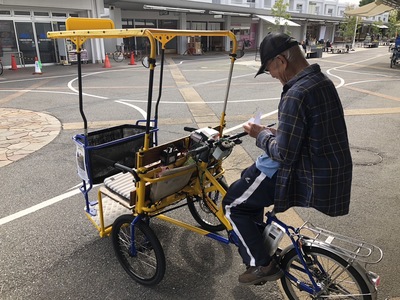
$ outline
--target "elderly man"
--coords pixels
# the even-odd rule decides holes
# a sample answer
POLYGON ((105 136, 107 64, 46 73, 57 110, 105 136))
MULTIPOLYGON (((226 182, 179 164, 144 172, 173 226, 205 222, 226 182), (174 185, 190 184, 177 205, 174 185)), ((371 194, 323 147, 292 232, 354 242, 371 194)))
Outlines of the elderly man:
POLYGON ((256 139, 256 145, 264 151, 254 164, 242 172, 241 178, 230 186, 223 201, 226 216, 230 221, 239 239, 239 252, 248 269, 238 277, 240 284, 248 285, 278 279, 283 275, 274 259, 268 255, 263 247, 262 234, 255 223, 262 221, 264 208, 273 204, 275 212, 282 212, 293 206, 312 207, 329 216, 347 215, 349 209, 352 173, 352 163, 342 105, 335 87, 331 80, 322 73, 319 64, 309 65, 297 41, 284 33, 269 33, 260 44, 261 67, 255 76, 266 73, 279 80, 284 85, 278 109, 278 125, 276 129, 252 123, 245 124, 244 129, 250 136, 256 139))

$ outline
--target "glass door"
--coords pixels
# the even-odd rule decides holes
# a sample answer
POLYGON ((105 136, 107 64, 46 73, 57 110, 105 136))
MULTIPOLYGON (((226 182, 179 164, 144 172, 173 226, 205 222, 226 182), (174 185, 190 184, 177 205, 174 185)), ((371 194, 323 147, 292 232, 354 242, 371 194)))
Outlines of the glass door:
POLYGON ((31 22, 16 22, 15 25, 16 27, 18 43, 20 51, 22 52, 25 60, 25 63, 29 64, 33 64, 35 59, 37 56, 36 48, 33 29, 32 24, 31 22))
POLYGON ((51 24, 52 23, 35 23, 35 28, 37 41, 40 55, 41 62, 44 63, 55 63, 56 61, 55 50, 54 40, 47 38, 47 32, 52 31, 51 24))

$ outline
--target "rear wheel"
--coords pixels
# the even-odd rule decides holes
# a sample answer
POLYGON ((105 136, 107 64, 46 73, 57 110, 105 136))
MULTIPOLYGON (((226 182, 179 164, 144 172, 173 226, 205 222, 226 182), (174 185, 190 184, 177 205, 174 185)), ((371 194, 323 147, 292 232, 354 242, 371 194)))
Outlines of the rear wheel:
POLYGON ((112 241, 116 256, 124 269, 134 280, 141 284, 149 286, 158 284, 164 277, 166 265, 165 256, 161 245, 157 237, 151 228, 143 221, 137 222, 134 226, 134 246, 131 250, 131 238, 132 240, 131 224, 134 218, 132 215, 122 215, 116 219, 112 227, 112 241))
POLYGON ((122 62, 124 59, 124 53, 122 52, 117 51, 113 53, 113 57, 114 61, 118 62, 122 62))
MULTIPOLYGON (((322 293, 317 296, 311 295, 299 287, 297 283, 291 280, 286 276, 281 278, 281 282, 284 290, 289 299, 293 300, 304 299, 349 299, 372 300, 367 284, 362 277, 353 266, 351 266, 341 257, 324 249, 314 247, 304 246, 302 248, 305 254, 305 258, 308 263, 308 268, 318 286, 322 289, 322 293)), ((300 262, 299 258, 295 249, 292 249, 282 257, 281 268, 311 288, 313 287, 310 278, 306 273, 303 266, 300 262)))
POLYGON ((3 64, 0 59, 0 75, 4 74, 3 73, 3 64))
POLYGON ((143 60, 142 51, 140 50, 136 50, 138 51, 134 51, 135 59, 137 61, 141 61, 143 60))
MULTIPOLYGON (((198 196, 197 198, 188 198, 188 207, 191 213, 194 218, 203 229, 213 232, 221 231, 225 229, 225 227, 214 214, 207 203, 202 197, 198 196)), ((220 207, 223 197, 221 193, 217 191, 210 192, 206 195, 215 203, 216 206, 220 207)), ((228 185, 224 177, 221 177, 218 181, 222 187, 226 190, 228 189, 228 185)))

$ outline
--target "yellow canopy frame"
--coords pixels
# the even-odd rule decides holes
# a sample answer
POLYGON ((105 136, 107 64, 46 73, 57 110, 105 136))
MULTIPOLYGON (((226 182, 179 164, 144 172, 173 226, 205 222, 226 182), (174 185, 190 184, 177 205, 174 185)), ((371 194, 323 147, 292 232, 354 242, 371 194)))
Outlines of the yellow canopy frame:
POLYGON ((48 37, 53 39, 58 38, 70 39, 77 47, 77 51, 81 51, 82 45, 88 38, 118 38, 141 37, 148 37, 150 44, 150 53, 149 58, 155 58, 156 51, 155 40, 158 40, 161 44, 163 49, 165 49, 166 44, 177 36, 222 36, 229 37, 233 43, 232 45, 231 54, 236 54, 237 46, 237 41, 235 36, 231 31, 215 30, 204 31, 196 30, 181 30, 159 29, 150 28, 126 29, 115 29, 114 22, 110 19, 71 18, 66 19, 66 31, 50 32, 46 33, 48 37))
MULTIPOLYGON (((150 28, 120 29, 115 29, 115 25, 111 19, 77 18, 68 18, 66 21, 66 31, 48 32, 47 37, 55 39, 70 39, 76 45, 78 54, 81 52, 83 43, 88 39, 97 38, 118 38, 141 37, 147 37, 149 41, 150 45, 149 61, 150 65, 150 81, 148 97, 148 104, 146 130, 145 140, 143 150, 148 149, 150 144, 149 138, 150 118, 152 95, 152 88, 155 64, 156 52, 156 41, 160 42, 164 51, 167 43, 179 36, 214 36, 229 37, 232 42, 231 57, 231 65, 229 74, 223 110, 220 121, 221 135, 225 124, 225 115, 233 70, 233 66, 237 55, 237 41, 235 35, 230 31, 214 30, 210 31, 190 30, 181 30, 159 29, 150 28)), ((83 112, 82 89, 81 84, 79 84, 79 100, 81 114, 84 122, 85 136, 87 133, 87 123, 86 118, 83 112)), ((80 79, 80 61, 78 61, 78 76, 80 79)))

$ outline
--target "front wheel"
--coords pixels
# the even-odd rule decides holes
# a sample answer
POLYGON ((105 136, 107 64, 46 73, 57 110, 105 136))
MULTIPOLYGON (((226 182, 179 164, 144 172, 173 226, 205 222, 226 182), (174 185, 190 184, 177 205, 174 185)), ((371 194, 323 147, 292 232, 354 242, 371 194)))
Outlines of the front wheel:
MULTIPOLYGON (((202 228, 211 232, 223 231, 225 227, 214 214, 211 209, 207 203, 202 197, 199 196, 195 198, 188 198, 188 207, 193 217, 202 228)), ((207 193, 207 195, 214 203, 218 207, 220 208, 223 197, 219 191, 217 190, 207 193)), ((218 181, 221 186, 226 190, 228 189, 228 185, 224 177, 221 177, 218 181)))
POLYGON ((0 62, 0 75, 4 74, 3 73, 3 65, 1 61, 0 62))
POLYGON ((166 266, 165 256, 161 245, 157 237, 151 228, 142 220, 131 226, 134 216, 130 215, 122 215, 116 219, 112 227, 112 241, 115 253, 124 270, 136 281, 140 284, 150 286, 158 284, 164 277, 166 266), (135 239, 132 245, 132 235, 135 239), (132 226, 134 229, 133 235, 131 231, 132 226))
POLYGON ((115 52, 114 51, 113 56, 114 61, 118 62, 122 62, 124 59, 124 53, 122 52, 115 52))
POLYGON ((310 271, 315 282, 321 288, 321 292, 316 295, 311 295, 298 286, 298 281, 302 282, 312 289, 313 287, 311 281, 299 259, 296 249, 292 249, 284 255, 281 264, 281 268, 286 272, 297 279, 293 281, 286 275, 280 279, 284 290, 289 299, 293 300, 304 299, 348 299, 371 300, 371 295, 367 284, 362 277, 353 266, 349 265, 343 258, 327 250, 321 248, 306 246, 301 247, 305 253, 304 257, 307 262, 309 271, 310 271))

